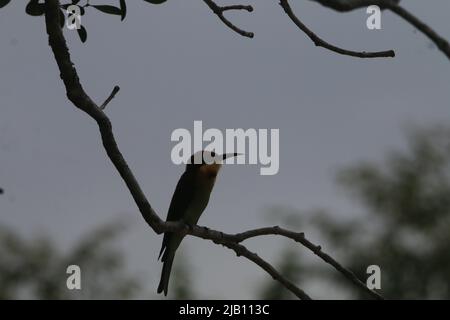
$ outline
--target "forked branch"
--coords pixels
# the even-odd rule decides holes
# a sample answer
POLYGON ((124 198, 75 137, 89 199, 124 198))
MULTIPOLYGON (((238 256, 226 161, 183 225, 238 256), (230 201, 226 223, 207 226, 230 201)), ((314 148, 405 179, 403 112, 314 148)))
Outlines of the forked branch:
MULTIPOLYGON (((255 263, 300 299, 311 299, 304 291, 284 277, 270 264, 253 252, 249 251, 241 242, 252 237, 267 235, 280 235, 294 240, 311 250, 325 261, 330 264, 364 290, 377 299, 383 299, 380 295, 369 289, 348 270, 343 267, 328 255, 322 252, 320 247, 313 244, 305 238, 303 233, 297 233, 276 227, 252 230, 233 235, 199 226, 187 227, 179 222, 163 222, 153 209, 147 199, 119 149, 114 137, 110 120, 102 108, 95 104, 83 89, 69 52, 59 21, 59 0, 45 0, 45 13, 46 27, 49 39, 49 43, 60 71, 60 76, 64 83, 68 99, 79 109, 85 112, 97 122, 105 151, 127 186, 144 219, 153 230, 158 234, 165 232, 175 232, 187 234, 200 238, 209 240, 233 250, 238 256, 242 256, 255 263)), ((110 96, 110 100, 118 90, 116 88, 110 96)))
POLYGON ((244 10, 249 12, 253 12, 253 7, 249 5, 239 5, 221 6, 217 5, 213 0, 203 0, 208 6, 219 18, 224 24, 237 33, 245 37, 253 38, 255 33, 246 31, 238 27, 229 20, 224 16, 224 12, 229 11, 244 10))
POLYGON ((322 47, 329 50, 339 54, 344 55, 362 58, 370 58, 391 57, 395 57, 395 53, 393 50, 374 52, 369 52, 361 51, 361 52, 344 49, 331 44, 325 41, 318 36, 310 29, 296 16, 291 7, 288 0, 280 0, 280 4, 290 19, 294 22, 297 27, 301 30, 313 41, 316 46, 322 47))
POLYGON ((448 59, 450 59, 450 45, 448 41, 441 36, 429 26, 399 4, 401 0, 310 0, 318 3, 324 6, 340 12, 346 12, 370 6, 371 5, 376 5, 383 9, 388 9, 409 23, 420 31, 426 36, 445 54, 448 59))

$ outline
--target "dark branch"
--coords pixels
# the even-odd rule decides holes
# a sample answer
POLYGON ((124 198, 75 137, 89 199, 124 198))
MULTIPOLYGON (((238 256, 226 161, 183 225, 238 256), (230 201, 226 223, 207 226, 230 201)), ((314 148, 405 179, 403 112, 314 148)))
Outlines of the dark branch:
POLYGON ((329 255, 327 253, 323 252, 321 246, 316 245, 307 239, 306 238, 304 233, 299 233, 291 231, 275 226, 276 227, 263 228, 252 230, 237 234, 235 236, 238 242, 241 242, 248 239, 260 236, 271 235, 278 235, 286 237, 291 239, 301 244, 310 250, 324 261, 334 267, 338 271, 342 274, 348 279, 363 290, 376 299, 385 299, 375 291, 370 289, 360 280, 357 277, 353 272, 344 267, 329 255))
MULTIPOLYGON (((66 90, 67 97, 76 107, 85 112, 95 120, 99 127, 103 144, 106 151, 109 157, 130 191, 142 215, 149 225, 158 226, 162 221, 156 214, 146 198, 140 186, 119 150, 113 134, 111 122, 104 112, 98 107, 86 93, 82 87, 76 70, 71 60, 70 54, 67 47, 65 39, 59 24, 59 1, 55 0, 45 0, 46 15, 45 13, 47 31, 49 38, 49 44, 53 52, 60 71, 60 76, 64 83, 66 90)), ((154 231, 161 233, 163 231, 159 228, 154 231)))
POLYGON ((224 242, 223 245, 235 251, 238 256, 242 255, 243 256, 252 261, 272 276, 274 280, 278 281, 300 299, 305 300, 312 300, 306 293, 284 277, 271 265, 264 260, 259 257, 256 253, 251 252, 244 246, 235 242, 224 242))
MULTIPOLYGON (((239 244, 248 239, 261 236, 274 235, 282 236, 295 241, 299 243, 311 251, 327 263, 334 267, 335 269, 361 289, 374 298, 382 301, 384 297, 375 291, 370 289, 351 271, 343 266, 328 254, 322 251, 321 246, 315 244, 306 238, 304 232, 296 232, 284 229, 278 226, 255 229, 235 234, 229 234, 200 226, 193 226, 192 228, 184 230, 184 234, 188 234, 200 238, 213 241, 215 243, 221 244, 234 250, 236 248, 234 245, 239 244)), ((178 222, 166 222, 164 227, 165 231, 174 232, 178 232, 184 226, 178 222)), ((273 273, 270 274, 278 280, 273 273)), ((280 283, 286 281, 284 278, 280 283)), ((243 255, 250 259, 247 255, 241 254, 243 255)), ((261 266, 258 262, 257 264, 261 266)))
POLYGON ((100 109, 104 110, 106 107, 116 95, 120 90, 120 88, 119 86, 115 86, 113 89, 113 90, 110 95, 100 107, 100 109))
MULTIPOLYGON (((366 8, 372 5, 378 5, 382 9, 386 9, 385 5, 386 1, 382 0, 381 1, 377 0, 309 0, 315 2, 316 2, 324 6, 335 10, 341 12, 346 12, 361 8, 366 8)), ((401 0, 387 0, 397 3, 401 0)))
POLYGON ((70 54, 59 22, 59 0, 45 0, 45 16, 47 32, 49 37, 49 44, 53 52, 59 68, 61 78, 65 85, 67 97, 76 107, 85 112, 95 120, 99 127, 103 144, 108 156, 126 184, 138 207, 144 219, 155 232, 159 234, 167 231, 183 233, 202 238, 211 240, 216 243, 223 245, 235 251, 237 255, 243 256, 259 266, 299 298, 304 299, 311 299, 306 293, 281 275, 274 267, 254 253, 250 251, 235 240, 230 240, 234 237, 220 232, 196 226, 188 231, 182 223, 163 222, 154 211, 141 189, 137 181, 119 150, 113 134, 110 120, 100 107, 96 105, 83 89, 76 70, 71 60, 70 54))
POLYGON ((448 41, 440 36, 431 28, 409 12, 405 9, 397 4, 392 3, 388 5, 387 4, 387 8, 410 23, 424 34, 444 53, 449 60, 450 58, 450 45, 448 41))
POLYGON ((344 55, 362 58, 370 58, 391 57, 395 57, 395 53, 393 50, 377 52, 361 52, 353 51, 341 48, 330 44, 319 37, 311 30, 304 24, 301 21, 294 13, 291 8, 288 0, 280 0, 280 4, 281 6, 289 17, 297 26, 300 29, 313 41, 316 46, 322 47, 331 51, 344 55))
MULTIPOLYGON (((274 267, 239 243, 252 237, 272 234, 277 235, 282 235, 297 241, 312 251, 360 286, 360 281, 350 272, 325 253, 321 252, 320 247, 316 246, 307 240, 303 235, 276 227, 252 230, 235 235, 225 234, 221 232, 198 226, 186 229, 181 222, 163 222, 152 208, 117 146, 112 130, 111 122, 102 109, 95 104, 82 87, 75 68, 71 60, 70 55, 59 21, 59 0, 45 0, 46 12, 45 16, 47 31, 49 38, 49 44, 53 52, 60 71, 60 75, 65 85, 68 98, 76 107, 90 115, 97 123, 99 127, 103 144, 108 156, 126 184, 138 207, 144 219, 157 234, 165 232, 178 232, 213 241, 235 251, 238 256, 243 256, 259 266, 294 294, 301 299, 311 299, 306 293, 281 275, 274 267)), ((111 99, 117 91, 116 87, 107 101, 111 99)), ((369 290, 376 299, 382 297, 369 290)))
POLYGON ((240 28, 235 25, 224 16, 224 12, 234 10, 244 10, 249 12, 253 12, 253 7, 249 5, 239 5, 221 6, 217 5, 213 0, 203 0, 208 6, 219 18, 224 24, 237 33, 245 37, 254 38, 254 32, 248 32, 240 28))
POLYGON ((343 1, 341 0, 310 0, 332 9, 341 12, 346 12, 372 5, 377 5, 382 9, 387 9, 393 12, 422 32, 426 36, 445 54, 448 59, 450 59, 450 46, 449 42, 438 34, 430 27, 404 8, 399 5, 400 0, 347 0, 343 1))

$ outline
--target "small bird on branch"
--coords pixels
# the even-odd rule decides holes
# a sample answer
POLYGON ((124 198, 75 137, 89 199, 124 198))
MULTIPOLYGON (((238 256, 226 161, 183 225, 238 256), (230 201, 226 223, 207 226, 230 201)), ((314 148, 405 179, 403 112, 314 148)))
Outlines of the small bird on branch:
MULTIPOLYGON (((182 221, 189 226, 196 225, 201 215, 205 209, 209 201, 210 195, 215 183, 217 175, 225 159, 239 155, 238 153, 234 153, 219 155, 214 152, 206 151, 200 151, 191 156, 184 172, 179 180, 171 201, 166 221, 182 221)), ((176 251, 183 239, 184 235, 167 232, 164 235, 162 246, 158 259, 162 257, 163 266, 160 281, 157 292, 167 294, 170 275, 176 251)))

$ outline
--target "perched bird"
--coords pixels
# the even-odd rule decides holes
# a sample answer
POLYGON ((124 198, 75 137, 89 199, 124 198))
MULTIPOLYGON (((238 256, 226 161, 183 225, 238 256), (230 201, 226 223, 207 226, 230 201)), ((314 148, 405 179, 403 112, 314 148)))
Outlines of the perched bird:
MULTIPOLYGON (((187 225, 192 226, 196 225, 200 217, 207 205, 218 173, 224 160, 230 157, 238 156, 238 153, 219 155, 214 152, 206 151, 200 151, 191 156, 184 172, 178 182, 170 204, 166 221, 178 221, 182 220, 187 225)), ((166 232, 163 239, 162 246, 158 259, 162 257, 163 266, 159 285, 157 291, 159 293, 163 292, 167 296, 169 279, 176 251, 183 239, 183 235, 166 232)))

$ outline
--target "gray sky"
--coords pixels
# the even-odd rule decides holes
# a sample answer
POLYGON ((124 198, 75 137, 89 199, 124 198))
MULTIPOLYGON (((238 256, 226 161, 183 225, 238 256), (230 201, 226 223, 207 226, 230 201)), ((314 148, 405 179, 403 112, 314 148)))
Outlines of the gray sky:
MULTIPOLYGON (((178 128, 193 129, 193 120, 202 120, 205 128, 280 128, 280 170, 277 176, 260 176, 258 166, 229 166, 224 168, 200 224, 228 232, 236 232, 266 224, 265 211, 268 206, 280 204, 303 210, 318 207, 331 208, 338 214, 358 211, 358 207, 332 181, 338 167, 366 159, 380 160, 386 150, 404 145, 404 127, 409 124, 432 124, 448 117, 450 62, 420 33, 391 13, 383 14, 381 31, 369 31, 365 25, 366 15, 364 10, 341 15, 308 1, 297 1, 293 8, 316 33, 333 43, 354 50, 396 50, 397 58, 369 60, 340 56, 315 46, 290 21, 275 0, 253 0, 255 12, 227 14, 234 23, 257 34, 252 40, 238 36, 225 27, 202 1, 169 0, 165 5, 154 6, 141 1, 129 1, 127 19, 121 23, 119 18, 90 11, 82 22, 88 30, 88 41, 83 46, 74 32, 66 31, 71 52, 84 87, 94 100, 102 102, 117 84, 123 89, 107 108, 120 147, 154 208, 165 218, 172 193, 183 168, 170 162, 171 132, 178 128)), ((149 291, 156 291, 161 265, 156 260, 161 240, 145 224, 123 183, 105 155, 95 123, 68 102, 46 37, 44 19, 24 15, 25 1, 15 1, 0 11, 0 38, 2 42, 0 65, 0 186, 6 190, 0 200, 0 223, 11 226, 26 235, 49 232, 62 248, 67 248, 88 230, 119 217, 124 217, 132 225, 121 244, 127 253, 130 268, 142 277, 149 291)), ((198 291, 206 297, 229 298, 251 298, 265 274, 253 265, 222 248, 201 240, 188 238, 183 244, 195 272, 198 291)), ((404 5, 446 38, 450 38, 450 2, 445 0, 404 0, 404 5)), ((251 248, 273 261, 280 244, 275 238, 251 242, 251 248)))

